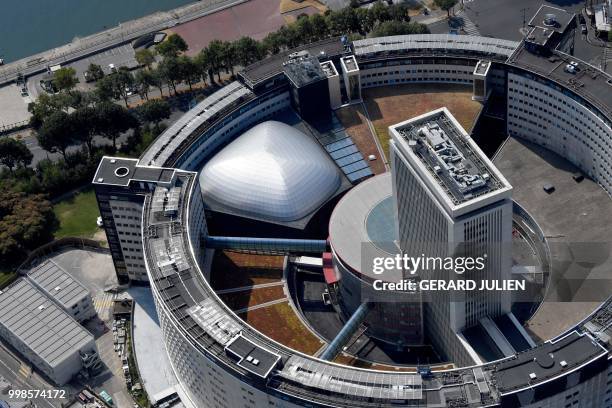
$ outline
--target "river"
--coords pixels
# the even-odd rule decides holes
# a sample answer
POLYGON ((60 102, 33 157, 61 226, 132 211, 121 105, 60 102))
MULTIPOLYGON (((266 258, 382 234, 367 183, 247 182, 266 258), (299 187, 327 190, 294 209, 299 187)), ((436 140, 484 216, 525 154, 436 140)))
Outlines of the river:
POLYGON ((193 0, 1 0, 0 10, 0 57, 9 62, 68 43, 76 37, 80 37, 104 30, 123 22, 144 16, 159 11, 166 11, 193 2, 193 0))

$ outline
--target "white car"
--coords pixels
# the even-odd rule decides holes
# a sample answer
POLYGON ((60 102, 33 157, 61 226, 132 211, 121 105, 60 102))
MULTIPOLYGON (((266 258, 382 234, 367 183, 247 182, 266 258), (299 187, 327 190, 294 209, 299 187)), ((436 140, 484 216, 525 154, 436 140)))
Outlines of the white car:
POLYGON ((96 223, 98 227, 103 227, 103 221, 101 216, 98 216, 97 219, 96 223))

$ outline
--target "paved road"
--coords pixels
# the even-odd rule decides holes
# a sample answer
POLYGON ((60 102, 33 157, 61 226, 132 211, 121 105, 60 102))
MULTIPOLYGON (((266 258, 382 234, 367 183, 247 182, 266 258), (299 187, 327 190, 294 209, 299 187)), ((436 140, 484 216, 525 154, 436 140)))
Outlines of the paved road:
POLYGON ((160 12, 135 20, 129 21, 118 26, 102 32, 81 38, 76 39, 71 43, 5 65, 0 68, 0 85, 5 83, 14 81, 19 73, 29 76, 45 71, 50 66, 78 60, 90 55, 127 43, 146 34, 166 29, 241 3, 248 0, 208 0, 195 3, 167 12, 160 12))
MULTIPOLYGON (((53 390, 58 388, 51 385, 43 380, 37 373, 33 373, 27 368, 27 364, 6 349, 4 345, 0 343, 0 376, 4 377, 7 381, 11 383, 14 389, 25 390, 53 390)), ((38 398, 33 400, 39 408, 52 408, 61 407, 61 403, 68 400, 58 399, 54 400, 38 398)))

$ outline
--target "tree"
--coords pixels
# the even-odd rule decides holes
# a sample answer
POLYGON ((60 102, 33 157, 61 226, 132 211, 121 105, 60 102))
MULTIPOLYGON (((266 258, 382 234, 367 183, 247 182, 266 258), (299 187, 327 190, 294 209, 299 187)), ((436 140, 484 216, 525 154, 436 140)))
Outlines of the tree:
POLYGON ((218 76, 218 80, 220 83, 220 75, 221 69, 223 65, 223 45, 222 41, 218 40, 214 40, 209 43, 207 48, 202 51, 206 53, 206 57, 209 63, 209 67, 212 71, 212 72, 218 76))
POLYGON ((314 36, 314 32, 313 28, 312 23, 308 15, 300 15, 295 23, 296 30, 299 36, 304 42, 310 42, 314 36))
POLYGON ((33 156, 24 142, 9 137, 0 138, 0 163, 8 168, 11 173, 13 173, 14 168, 20 166, 26 167, 31 163, 33 156))
POLYGON ((116 150, 116 139, 123 133, 137 126, 137 120, 126 108, 108 101, 100 102, 96 107, 97 113, 96 125, 97 123, 97 132, 112 141, 113 149, 116 150))
POLYGON ((88 77, 91 81, 98 81, 104 77, 104 73, 100 65, 95 64, 91 63, 88 68, 86 72, 88 77))
POLYGON ((260 50, 257 41, 250 37, 243 36, 235 42, 235 46, 237 57, 237 61, 241 66, 245 67, 252 63, 256 61, 260 58, 260 50))
POLYGON ((161 96, 163 97, 163 87, 165 82, 163 74, 159 68, 158 69, 152 70, 151 73, 151 85, 155 87, 159 90, 161 96))
POLYGON ((234 65, 236 61, 237 56, 236 49, 233 43, 224 41, 222 44, 221 56, 222 66, 224 67, 226 74, 231 72, 232 77, 234 74, 234 65))
POLYGON ((135 82, 134 77, 130 71, 125 68, 120 68, 119 70, 111 75, 113 86, 115 90, 115 94, 120 96, 124 101, 127 108, 128 106, 128 100, 130 95, 132 94, 135 82))
POLYGON ((50 152, 60 152, 65 160, 63 161, 67 161, 67 148, 75 143, 73 123, 69 114, 63 111, 57 111, 52 113, 45 120, 37 135, 38 141, 42 148, 50 152))
POLYGON ((270 33, 264 38, 263 43, 266 50, 268 52, 271 54, 278 54, 283 46, 283 42, 280 36, 277 32, 270 33))
POLYGON ((408 6, 404 3, 399 4, 393 4, 388 7, 390 19, 398 21, 409 22, 410 18, 408 14, 408 6))
POLYGON ((121 97, 116 92, 113 76, 113 74, 104 77, 96 83, 95 93, 99 100, 104 101, 115 99, 121 97))
POLYGON ((359 23, 359 28, 358 30, 360 34, 365 35, 372 31, 375 22, 373 16, 368 9, 363 8, 359 8, 355 10, 356 17, 359 23))
POLYGON ((136 50, 135 56, 136 60, 139 64, 140 65, 149 68, 151 67, 155 60, 155 57, 152 51, 148 49, 144 48, 137 51, 136 50))
POLYGON ((101 101, 108 101, 114 99, 123 99, 127 108, 129 97, 133 91, 135 80, 131 72, 126 68, 122 67, 118 71, 106 76, 101 80, 96 83, 96 94, 101 101))
POLYGON ((98 117, 96 107, 87 106, 82 107, 70 114, 70 120, 72 121, 74 132, 74 137, 79 141, 85 143, 89 158, 93 156, 94 143, 93 141, 95 136, 98 132, 98 117))
POLYGON ((181 56, 178 58, 178 62, 180 74, 180 80, 188 84, 190 91, 194 90, 193 89, 193 84, 197 83, 201 77, 199 68, 195 62, 190 57, 186 56, 181 56))
POLYGON ((47 242, 52 239, 51 233, 55 219, 51 203, 41 194, 27 195, 22 192, 16 192, 3 189, 0 193, 0 259, 4 265, 16 263, 27 251, 47 242))
POLYGON ((380 0, 378 0, 369 10, 373 21, 381 23, 387 21, 391 19, 391 14, 390 16, 389 8, 380 0))
POLYGON ((195 63, 202 79, 206 84, 207 76, 209 77, 211 83, 215 81, 213 75, 208 58, 208 53, 207 55, 206 50, 202 50, 194 59, 194 63, 195 63))
POLYGON ((429 31, 426 25, 415 23, 409 23, 393 20, 378 24, 372 32, 372 37, 377 37, 398 35, 417 34, 423 34, 429 32, 429 31))
POLYGON ((331 33, 335 35, 347 34, 348 33, 358 31, 361 23, 357 19, 357 15, 356 10, 348 7, 332 13, 328 16, 329 20, 329 25, 331 33))
POLYGON ((75 69, 71 67, 64 67, 57 70, 53 73, 53 77, 52 81, 54 86, 61 91, 68 91, 74 88, 78 82, 75 69))
POLYGON ((187 44, 184 39, 177 34, 170 34, 163 42, 159 43, 156 47, 157 52, 165 58, 178 56, 179 53, 187 50, 188 48, 187 44))
POLYGON ((182 74, 180 69, 180 65, 177 58, 174 57, 165 58, 158 66, 158 70, 160 75, 163 79, 172 89, 175 95, 177 92, 176 87, 178 83, 182 81, 182 74))
POLYGON ((160 100, 151 100, 138 107, 138 114, 144 122, 151 122, 155 124, 155 129, 159 129, 159 124, 162 120, 170 118, 171 110, 170 105, 166 101, 160 100))
POLYGON ((456 5, 458 1, 456 0, 434 0, 434 4, 441 9, 447 11, 448 16, 450 19, 450 12, 452 8, 456 5))
POLYGON ((329 29, 327 19, 322 15, 318 14, 314 14, 309 17, 311 23, 313 35, 313 40, 319 40, 328 37, 329 33, 329 29))
POLYGON ((149 70, 139 70, 136 74, 134 79, 135 83, 136 89, 141 98, 147 100, 149 99, 148 96, 149 91, 152 86, 155 86, 155 81, 154 74, 149 70))

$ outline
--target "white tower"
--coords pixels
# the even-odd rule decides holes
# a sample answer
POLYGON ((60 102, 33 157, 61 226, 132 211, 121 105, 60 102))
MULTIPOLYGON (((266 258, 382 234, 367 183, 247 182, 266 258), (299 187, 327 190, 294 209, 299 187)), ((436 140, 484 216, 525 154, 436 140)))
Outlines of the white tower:
MULTIPOLYGON (((419 279, 472 279, 477 281, 510 279, 511 268, 512 210, 511 186, 478 147, 445 107, 390 127, 393 190, 398 212, 399 244, 403 253, 410 256, 441 257, 487 257, 483 271, 473 270, 460 275, 455 272, 438 269, 419 271, 419 279)), ((510 311, 511 301, 508 291, 474 291, 455 293, 447 291, 429 291, 423 294, 425 315, 424 320, 425 331, 438 348, 456 361, 466 361, 457 333, 476 324, 484 317, 497 317, 510 311)))

